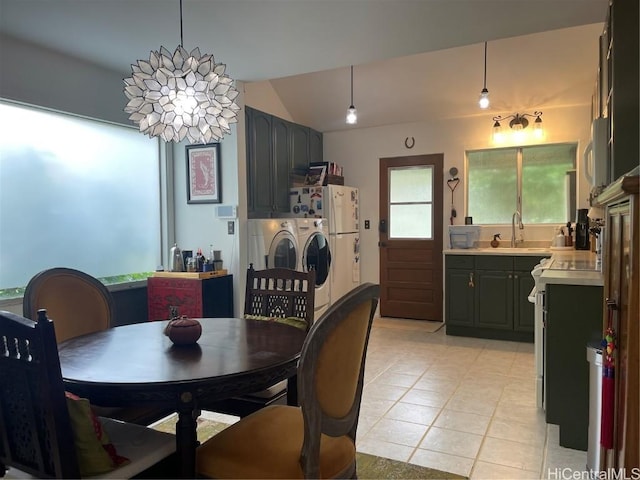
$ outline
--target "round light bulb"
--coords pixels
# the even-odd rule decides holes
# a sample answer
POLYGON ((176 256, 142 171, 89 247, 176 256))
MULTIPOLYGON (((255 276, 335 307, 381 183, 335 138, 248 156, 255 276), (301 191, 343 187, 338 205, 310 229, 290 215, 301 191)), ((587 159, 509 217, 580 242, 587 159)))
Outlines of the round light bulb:
POLYGON ((346 123, 349 124, 357 124, 357 111, 356 109, 352 104, 347 111, 346 119, 346 123))
POLYGON ((488 90, 484 87, 480 95, 478 103, 480 108, 482 109, 486 109, 490 106, 489 94, 488 90))

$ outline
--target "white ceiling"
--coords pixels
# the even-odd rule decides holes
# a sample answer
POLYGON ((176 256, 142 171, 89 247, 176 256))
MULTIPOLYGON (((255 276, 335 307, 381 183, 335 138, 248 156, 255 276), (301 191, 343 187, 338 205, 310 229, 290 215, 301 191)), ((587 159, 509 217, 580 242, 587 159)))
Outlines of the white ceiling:
MULTIPOLYGON (((349 64, 354 66, 354 102, 359 112, 359 127, 503 113, 537 109, 547 112, 557 107, 589 104, 595 80, 598 57, 598 39, 606 14, 608 0, 183 0, 184 47, 188 50, 198 45, 203 53, 213 53, 218 62, 226 63, 230 77, 247 82, 269 80, 294 120, 324 132, 345 129, 344 118, 350 99, 349 64), (488 41, 487 84, 493 102, 489 113, 478 110, 476 101, 483 82, 484 41, 488 41)), ((180 42, 179 0, 0 0, 0 32, 14 37, 72 55, 130 76, 130 64, 163 46, 172 51, 180 42)))

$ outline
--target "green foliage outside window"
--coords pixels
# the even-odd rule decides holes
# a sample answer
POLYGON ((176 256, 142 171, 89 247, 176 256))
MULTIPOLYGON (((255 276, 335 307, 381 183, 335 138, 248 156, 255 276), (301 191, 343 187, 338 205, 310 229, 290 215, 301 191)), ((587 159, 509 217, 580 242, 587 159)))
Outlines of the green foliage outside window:
POLYGON ((467 190, 468 196, 467 215, 472 216, 475 224, 510 224, 514 212, 521 208, 522 221, 527 224, 555 224, 568 222, 571 213, 567 211, 566 173, 575 168, 577 144, 554 144, 537 146, 471 151, 467 151, 467 190))

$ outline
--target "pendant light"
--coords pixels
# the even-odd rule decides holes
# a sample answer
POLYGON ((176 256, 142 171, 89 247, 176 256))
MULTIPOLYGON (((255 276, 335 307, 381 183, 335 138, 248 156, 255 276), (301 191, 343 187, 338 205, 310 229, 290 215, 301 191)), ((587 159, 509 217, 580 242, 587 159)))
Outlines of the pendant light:
POLYGON ((186 138, 192 143, 208 143, 220 140, 226 134, 231 133, 230 124, 237 122, 237 113, 241 108, 234 102, 239 93, 234 87, 232 79, 224 73, 227 65, 216 63, 212 54, 201 55, 199 48, 195 48, 189 54, 183 47, 183 33, 182 0, 180 0, 180 44, 175 50, 173 54, 162 46, 159 51, 151 51, 148 61, 140 60, 131 65, 132 77, 124 79, 124 92, 129 100, 124 110, 132 121, 139 125, 139 131, 151 137, 160 137, 167 142, 173 141, 178 142, 186 138))
POLYGON ((489 96, 489 92, 486 86, 487 61, 487 42, 484 42, 484 79, 483 88, 480 95, 478 103, 481 109, 487 109, 490 104, 489 96))
POLYGON ((354 106, 353 99, 353 65, 351 65, 351 102, 346 115, 346 124, 357 124, 357 111, 354 106))

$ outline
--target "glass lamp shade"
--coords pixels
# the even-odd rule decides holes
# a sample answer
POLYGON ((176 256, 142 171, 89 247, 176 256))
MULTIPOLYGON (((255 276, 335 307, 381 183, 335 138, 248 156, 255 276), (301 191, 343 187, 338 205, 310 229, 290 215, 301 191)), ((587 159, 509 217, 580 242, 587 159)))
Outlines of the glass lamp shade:
POLYGON ((486 109, 490 106, 489 94, 488 90, 484 87, 479 97, 478 103, 480 108, 482 109, 486 109))
POLYGON ((504 135, 503 128, 499 122, 495 121, 493 126, 492 129, 492 138, 495 143, 500 143, 505 140, 504 139, 504 135))
POLYGON ((148 61, 138 60, 136 64, 132 64, 132 77, 124 79, 124 94, 130 99, 123 111, 130 114, 129 119, 139 125, 139 131, 151 137, 159 136, 165 141, 181 141, 186 138, 192 143, 208 143, 219 140, 226 134, 231 132, 230 125, 237 122, 237 113, 241 108, 234 102, 239 93, 233 85, 233 80, 225 74, 226 65, 215 63, 213 56, 209 54, 201 55, 198 47, 189 53, 179 45, 172 55, 164 46, 158 51, 151 51, 148 61))
POLYGON ((536 139, 542 139, 544 136, 544 129, 542 123, 541 117, 537 117, 533 125, 533 134, 536 139))
POLYGON ((357 112, 356 108, 352 105, 351 105, 348 110, 346 116, 346 123, 349 124, 357 124, 357 112))

